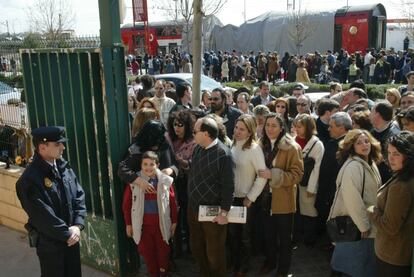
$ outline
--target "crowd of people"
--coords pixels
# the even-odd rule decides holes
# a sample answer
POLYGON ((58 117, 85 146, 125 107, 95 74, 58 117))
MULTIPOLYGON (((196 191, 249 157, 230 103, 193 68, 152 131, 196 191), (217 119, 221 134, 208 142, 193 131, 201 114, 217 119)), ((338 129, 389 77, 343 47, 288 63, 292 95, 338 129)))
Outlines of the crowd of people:
MULTIPOLYGON (((202 58, 203 64, 203 73, 219 81, 243 81, 260 82, 264 80, 271 82, 279 80, 308 83, 312 81, 326 83, 333 80, 342 83, 352 82, 362 78, 366 84, 406 83, 405 77, 407 73, 414 70, 414 51, 410 47, 405 51, 396 51, 392 48, 384 50, 366 49, 364 53, 360 52, 350 53, 343 49, 334 53, 329 49, 323 54, 318 51, 304 55, 293 55, 287 52, 282 56, 275 51, 266 53, 261 51, 256 53, 252 51, 245 53, 236 50, 228 51, 213 51, 205 52, 202 58)), ((186 53, 180 53, 174 49, 171 54, 161 55, 143 55, 131 56, 126 59, 126 66, 132 75, 143 74, 143 68, 150 75, 166 73, 192 73, 192 56, 186 53)))
POLYGON ((399 88, 387 90, 386 99, 374 101, 368 99, 364 82, 358 78, 352 81, 349 90, 343 91, 340 83, 331 83, 331 94, 313 103, 305 93, 307 86, 297 82, 289 95, 279 98, 271 96, 268 70, 254 93, 244 87, 232 93, 219 88, 203 92, 200 105, 192 106, 192 87, 187 84, 174 84, 145 75, 137 78, 129 92, 132 142, 126 158, 119 164, 118 175, 126 185, 123 207, 127 235, 133 237, 151 276, 168 276, 171 257, 188 254, 194 257, 200 267, 200 276, 226 276, 229 270, 236 276, 245 276, 251 269, 251 255, 265 255, 265 261, 260 270, 261 275, 276 270, 278 276, 287 276, 290 271, 293 250, 297 247, 316 247, 316 242, 326 231, 326 222, 346 217, 349 224, 353 224, 358 236, 347 240, 334 240, 323 246, 333 251, 331 263, 333 276, 410 276, 411 272, 414 240, 414 133, 414 70, 406 74, 408 82, 399 88), (227 216, 231 206, 243 206, 247 208, 247 224, 228 223, 227 216), (198 220, 199 205, 219 206, 219 212, 212 222, 202 222, 198 220))

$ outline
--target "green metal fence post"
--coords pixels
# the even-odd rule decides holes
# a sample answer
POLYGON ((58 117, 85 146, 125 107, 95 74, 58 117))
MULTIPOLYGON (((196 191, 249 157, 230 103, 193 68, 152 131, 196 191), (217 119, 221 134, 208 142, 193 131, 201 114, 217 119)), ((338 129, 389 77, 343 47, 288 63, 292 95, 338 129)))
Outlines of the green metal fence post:
POLYGON ((123 186, 117 175, 117 170, 118 164, 124 156, 127 147, 129 143, 129 131, 127 107, 127 95, 124 56, 123 48, 121 43, 120 32, 119 4, 118 0, 99 0, 100 31, 103 65, 103 71, 105 83, 105 89, 107 100, 107 109, 109 133, 109 153, 111 158, 111 162, 110 166, 112 171, 113 181, 111 188, 113 192, 112 197, 113 208, 116 230, 115 230, 118 241, 119 267, 121 277, 127 274, 127 260, 126 256, 128 242, 125 235, 122 216, 121 206, 123 186))

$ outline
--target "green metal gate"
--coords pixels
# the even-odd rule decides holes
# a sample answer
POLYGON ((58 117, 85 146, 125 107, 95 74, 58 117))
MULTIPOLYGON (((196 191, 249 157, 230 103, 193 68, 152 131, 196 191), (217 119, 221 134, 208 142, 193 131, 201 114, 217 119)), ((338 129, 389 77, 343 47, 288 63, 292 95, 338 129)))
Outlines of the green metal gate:
POLYGON ((126 274, 126 257, 127 241, 124 233, 121 206, 123 186, 116 174, 118 163, 123 157, 130 141, 128 120, 127 97, 123 48, 115 46, 96 49, 61 49, 21 50, 21 58, 23 66, 23 74, 31 128, 48 125, 64 125, 69 139, 66 145, 66 156, 79 179, 86 194, 86 203, 88 214, 81 242, 81 255, 84 262, 109 273, 122 276, 126 274), (112 66, 102 66, 104 61, 112 66))

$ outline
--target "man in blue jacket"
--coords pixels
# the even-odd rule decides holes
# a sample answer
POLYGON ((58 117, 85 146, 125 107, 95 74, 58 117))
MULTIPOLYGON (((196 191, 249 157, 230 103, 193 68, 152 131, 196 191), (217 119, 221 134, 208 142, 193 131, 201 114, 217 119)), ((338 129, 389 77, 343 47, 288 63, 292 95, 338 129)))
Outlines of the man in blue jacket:
POLYGON ((75 174, 68 164, 62 157, 65 147, 63 143, 67 141, 64 135, 64 128, 57 126, 35 128, 32 133, 35 152, 32 163, 28 166, 16 184, 16 191, 23 208, 28 215, 28 222, 25 226, 28 231, 31 246, 37 248, 37 253, 40 263, 41 277, 69 276, 74 277, 81 276, 80 248, 79 247, 80 233, 84 226, 84 219, 86 212, 84 192, 77 179, 75 174))

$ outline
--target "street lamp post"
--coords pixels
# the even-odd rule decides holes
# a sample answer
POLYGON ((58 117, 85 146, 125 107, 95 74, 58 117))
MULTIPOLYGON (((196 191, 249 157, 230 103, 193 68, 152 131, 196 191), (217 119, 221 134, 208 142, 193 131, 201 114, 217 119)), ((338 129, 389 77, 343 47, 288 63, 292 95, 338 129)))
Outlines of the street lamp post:
POLYGON ((7 30, 7 36, 10 36, 9 27, 8 20, 3 21, 5 22, 0 22, 0 24, 1 24, 5 26, 6 26, 7 30))

